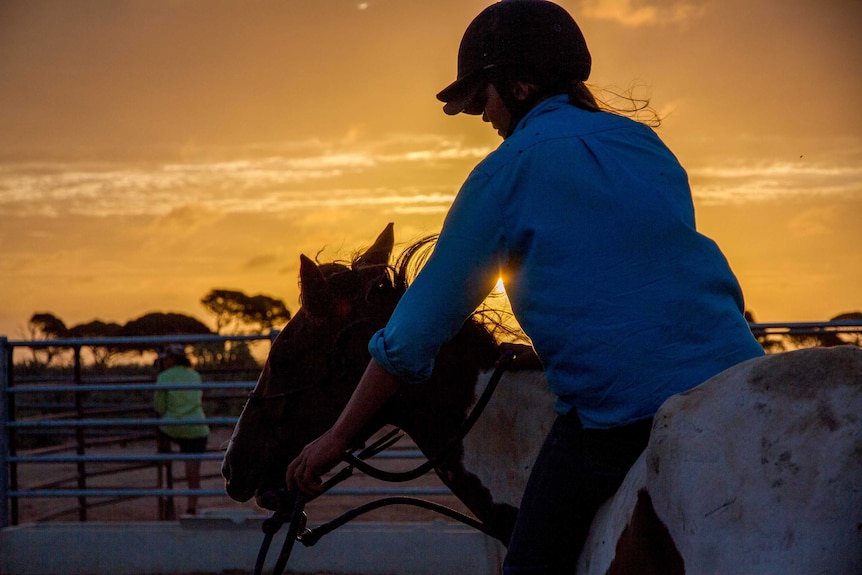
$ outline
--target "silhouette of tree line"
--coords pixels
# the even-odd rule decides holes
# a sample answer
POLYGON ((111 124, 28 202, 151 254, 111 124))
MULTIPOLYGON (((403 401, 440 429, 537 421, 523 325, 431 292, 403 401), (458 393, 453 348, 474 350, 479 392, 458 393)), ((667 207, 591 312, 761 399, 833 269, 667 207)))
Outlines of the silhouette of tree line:
MULTIPOLYGON (((122 324, 107 322, 98 319, 68 327, 62 319, 49 312, 37 312, 32 315, 27 325, 29 339, 36 340, 213 334, 224 335, 251 335, 268 333, 272 328, 283 325, 290 319, 291 313, 282 300, 261 294, 250 296, 239 290, 213 289, 200 300, 205 309, 215 316, 215 331, 195 317, 179 313, 151 312, 122 324)), ((209 365, 234 365, 256 363, 252 357, 245 342, 201 343, 194 348, 200 362, 209 365)), ((144 352, 129 345, 119 346, 88 346, 95 366, 107 366, 112 358, 131 351, 144 352)), ((46 367, 65 351, 59 347, 33 349, 33 362, 46 367)))
MULTIPOLYGON (((178 313, 152 312, 123 324, 94 320, 69 327, 57 316, 49 312, 34 313, 27 327, 30 339, 35 340, 207 334, 236 335, 264 334, 288 321, 291 317, 291 312, 282 300, 261 294, 250 296, 241 291, 221 288, 210 290, 199 302, 214 317, 215 331, 195 317, 178 313)), ((854 333, 837 333, 827 330, 818 330, 806 333, 771 333, 756 336, 767 353, 777 353, 803 347, 831 347, 839 345, 854 345, 862 347, 862 328, 854 333)), ((201 362, 210 365, 234 365, 255 363, 245 342, 221 342, 214 344, 199 344, 194 348, 201 362)), ((120 347, 89 346, 95 366, 107 366, 112 357, 131 350, 129 346, 120 347)), ((33 350, 33 361, 44 366, 50 365, 63 349, 47 347, 33 350)), ((828 321, 862 321, 862 311, 838 314, 828 321)), ((756 323, 753 312, 746 310, 746 317, 750 323, 756 323)))

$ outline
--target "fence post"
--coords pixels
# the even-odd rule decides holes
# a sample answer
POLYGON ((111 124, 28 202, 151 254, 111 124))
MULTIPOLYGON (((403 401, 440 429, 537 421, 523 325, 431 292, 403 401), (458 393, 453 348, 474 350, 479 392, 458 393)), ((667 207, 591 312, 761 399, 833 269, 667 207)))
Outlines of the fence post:
MULTIPOLYGON (((77 345, 73 347, 74 365, 74 383, 77 386, 82 384, 81 356, 81 347, 77 345)), ((75 428, 76 444, 76 451, 77 455, 82 456, 86 454, 85 429, 80 426, 75 428)), ((83 461, 77 462, 77 485, 79 490, 86 491, 86 465, 83 461)), ((75 402, 76 415, 78 419, 84 419, 85 416, 82 393, 77 391, 75 393, 75 402)), ((78 497, 79 511, 79 521, 83 522, 87 521, 87 498, 83 496, 78 497)))
POLYGON ((8 464, 9 444, 7 424, 9 419, 8 400, 8 393, 10 370, 9 366, 11 355, 8 345, 8 339, 0 335, 0 529, 10 525, 9 510, 9 469, 8 464))

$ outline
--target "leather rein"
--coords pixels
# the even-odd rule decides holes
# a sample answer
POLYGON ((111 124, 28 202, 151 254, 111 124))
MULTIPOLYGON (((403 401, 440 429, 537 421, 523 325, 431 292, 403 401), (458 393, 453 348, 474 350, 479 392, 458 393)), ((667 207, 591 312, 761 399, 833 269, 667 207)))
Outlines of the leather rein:
MULTIPOLYGON (((314 528, 306 528, 307 516, 304 510, 307 499, 301 494, 288 492, 285 488, 261 495, 264 502, 275 503, 276 508, 272 516, 265 520, 262 527, 264 538, 258 554, 253 574, 262 575, 265 561, 274 536, 287 522, 288 528, 285 539, 271 575, 282 575, 297 540, 307 547, 315 545, 322 537, 358 517, 373 510, 390 505, 410 505, 430 510, 456 520, 489 535, 495 536, 482 522, 443 505, 415 497, 399 496, 382 498, 357 507, 328 522, 314 528)), ((365 460, 392 446, 405 435, 398 429, 394 429, 357 453, 347 453, 341 458, 347 465, 323 483, 324 493, 351 476, 355 468, 371 477, 388 482, 403 482, 415 479, 434 469, 437 461, 451 449, 459 445, 470 431, 488 404, 503 374, 517 357, 513 351, 507 350, 497 362, 495 369, 485 389, 467 417, 462 423, 457 434, 449 444, 433 457, 411 470, 400 472, 387 471, 368 464, 365 460)), ((254 396, 255 399, 281 398, 284 394, 273 396, 254 396)))

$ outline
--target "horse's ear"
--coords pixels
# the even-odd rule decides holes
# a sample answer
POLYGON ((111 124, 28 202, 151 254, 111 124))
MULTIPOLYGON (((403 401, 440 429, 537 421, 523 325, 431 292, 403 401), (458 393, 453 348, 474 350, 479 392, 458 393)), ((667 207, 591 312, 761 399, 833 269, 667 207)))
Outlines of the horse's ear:
POLYGON ((300 270, 301 300, 302 304, 311 314, 318 315, 323 314, 332 307, 332 298, 326 281, 322 273, 317 264, 303 254, 300 257, 300 270))
POLYGON ((354 268, 358 270, 362 268, 373 267, 383 267, 387 266, 394 246, 394 223, 389 223, 377 238, 372 246, 355 261, 354 268))

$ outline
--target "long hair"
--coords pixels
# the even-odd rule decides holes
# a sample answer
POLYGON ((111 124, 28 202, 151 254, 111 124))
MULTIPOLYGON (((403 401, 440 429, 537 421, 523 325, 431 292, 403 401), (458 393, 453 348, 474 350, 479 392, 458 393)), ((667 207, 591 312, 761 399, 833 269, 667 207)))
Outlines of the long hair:
POLYGON ((595 112, 602 111, 624 116, 653 128, 659 127, 663 120, 651 105, 649 95, 641 96, 634 93, 643 87, 635 84, 625 89, 589 87, 584 81, 571 81, 560 78, 548 78, 531 81, 532 76, 522 70, 499 67, 489 79, 494 85, 513 117, 513 126, 539 101, 552 96, 564 94, 568 95, 569 103, 586 111, 595 112), (524 101, 518 101, 512 94, 514 82, 520 80, 532 86, 531 95, 524 101))
POLYGON ((648 97, 638 97, 634 95, 635 87, 620 91, 609 89, 602 89, 601 92, 610 97, 598 98, 593 91, 583 82, 575 82, 568 89, 569 102, 582 109, 593 112, 604 111, 628 117, 634 120, 654 128, 659 127, 663 121, 657 112, 652 108, 648 97), (625 102, 623 106, 610 103, 610 99, 625 102))

